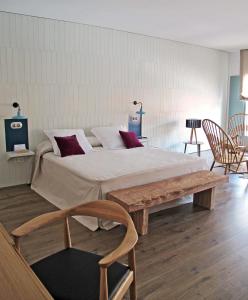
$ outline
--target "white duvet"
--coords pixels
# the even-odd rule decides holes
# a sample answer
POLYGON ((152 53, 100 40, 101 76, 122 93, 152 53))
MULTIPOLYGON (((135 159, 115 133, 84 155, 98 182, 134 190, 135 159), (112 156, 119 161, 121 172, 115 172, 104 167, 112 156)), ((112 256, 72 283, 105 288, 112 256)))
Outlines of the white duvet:
MULTIPOLYGON (((37 192, 59 208, 65 208, 82 203, 99 199, 104 199, 109 191, 148 183, 205 169, 207 169, 207 165, 204 159, 183 154, 166 151, 158 148, 139 148, 115 150, 94 150, 84 155, 79 155, 62 158, 57 156, 52 153, 51 145, 47 142, 41 144, 38 148, 35 170, 32 183, 32 188, 37 192)), ((80 217, 79 221, 92 230, 96 230, 99 225, 97 220, 93 218, 80 217)), ((106 223, 103 227, 109 227, 106 223)))

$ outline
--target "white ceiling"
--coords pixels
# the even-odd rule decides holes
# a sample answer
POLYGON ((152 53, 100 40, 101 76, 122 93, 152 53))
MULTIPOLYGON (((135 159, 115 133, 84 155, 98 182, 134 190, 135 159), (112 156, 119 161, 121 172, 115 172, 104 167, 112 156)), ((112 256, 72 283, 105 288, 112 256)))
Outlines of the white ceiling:
POLYGON ((248 0, 186 0, 0 0, 0 10, 36 16, 76 22, 121 30, 174 40, 223 50, 232 51, 248 48, 248 0))

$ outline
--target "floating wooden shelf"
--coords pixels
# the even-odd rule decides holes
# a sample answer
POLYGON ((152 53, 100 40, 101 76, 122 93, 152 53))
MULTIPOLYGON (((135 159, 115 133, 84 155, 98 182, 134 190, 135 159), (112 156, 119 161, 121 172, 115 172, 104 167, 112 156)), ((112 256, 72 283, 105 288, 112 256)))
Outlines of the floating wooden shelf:
POLYGON ((36 154, 33 151, 29 150, 25 152, 16 152, 12 151, 10 152, 6 152, 7 160, 14 159, 12 158, 26 157, 33 156, 36 154))

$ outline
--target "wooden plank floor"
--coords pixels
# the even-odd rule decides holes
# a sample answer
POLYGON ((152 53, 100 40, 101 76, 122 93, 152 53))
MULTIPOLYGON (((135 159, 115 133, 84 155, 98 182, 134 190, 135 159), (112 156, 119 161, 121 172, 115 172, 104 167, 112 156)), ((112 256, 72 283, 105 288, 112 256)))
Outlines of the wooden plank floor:
MULTIPOLYGON (((216 209, 211 212, 198 208, 193 208, 191 203, 156 213, 150 216, 149 235, 139 238, 137 249, 138 293, 140 299, 188 299, 192 300, 211 299, 248 299, 248 195, 248 179, 242 179, 237 175, 230 175, 230 182, 217 189, 216 209)), ((0 222, 10 231, 27 220, 42 213, 55 210, 53 206, 34 192, 26 185, 0 189, 0 222)), ((117 245, 123 235, 123 229, 118 227, 108 232, 104 231, 91 232, 72 219, 71 225, 73 245, 79 248, 105 254, 117 245)), ((63 244, 62 224, 59 223, 38 231, 24 240, 22 244, 23 253, 30 263, 62 248, 63 244)))

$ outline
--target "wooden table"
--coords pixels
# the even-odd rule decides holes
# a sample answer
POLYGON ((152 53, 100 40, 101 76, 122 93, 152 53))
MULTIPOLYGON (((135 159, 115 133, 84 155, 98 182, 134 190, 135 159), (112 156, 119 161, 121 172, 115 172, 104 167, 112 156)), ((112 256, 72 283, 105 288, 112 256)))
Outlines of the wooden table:
POLYGON ((53 300, 52 296, 51 296, 24 259, 17 251, 14 246, 13 241, 0 223, 0 299, 3 300, 53 300))
POLYGON ((219 175, 209 171, 199 171, 192 173, 183 175, 156 182, 124 189, 113 191, 107 194, 107 199, 117 202, 121 205, 131 214, 138 233, 144 236, 148 231, 148 223, 149 209, 155 206, 175 200, 185 196, 193 194, 193 204, 206 208, 210 210, 214 208, 214 195, 216 185, 228 182, 228 177, 224 175, 219 175))
POLYGON ((201 145, 204 143, 199 141, 197 142, 184 141, 183 143, 185 144, 184 151, 184 153, 186 153, 187 147, 187 145, 192 145, 197 146, 197 153, 200 158, 201 149, 201 145))

